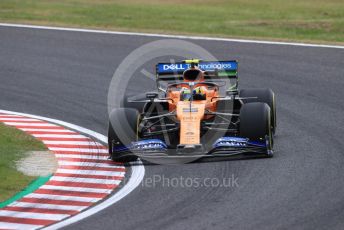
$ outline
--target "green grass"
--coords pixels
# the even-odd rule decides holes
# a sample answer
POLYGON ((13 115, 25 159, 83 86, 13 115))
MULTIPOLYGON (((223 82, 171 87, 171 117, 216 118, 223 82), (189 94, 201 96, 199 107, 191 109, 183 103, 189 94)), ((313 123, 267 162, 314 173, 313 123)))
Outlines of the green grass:
POLYGON ((82 27, 129 31, 139 31, 178 34, 191 34, 226 37, 241 37, 259 39, 320 42, 333 43, 344 43, 344 0, 221 0, 148 0, 144 1, 134 0, 119 0, 115 1, 107 0, 62 0, 58 1, 44 0, 0 0, 0 21, 5 22, 38 24, 60 26, 82 27))
POLYGON ((26 187, 29 183, 33 181, 36 177, 27 176, 20 172, 16 170, 15 166, 15 162, 24 157, 27 151, 34 151, 47 150, 43 143, 37 140, 33 137, 15 128, 7 126, 0 122, 0 202, 1 202, 9 198, 26 187))

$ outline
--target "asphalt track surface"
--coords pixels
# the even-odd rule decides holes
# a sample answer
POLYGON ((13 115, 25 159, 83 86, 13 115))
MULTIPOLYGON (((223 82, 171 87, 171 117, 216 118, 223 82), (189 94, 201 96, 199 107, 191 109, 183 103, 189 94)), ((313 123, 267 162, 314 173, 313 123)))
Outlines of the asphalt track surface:
MULTIPOLYGON (((114 205, 88 218, 65 228, 68 229, 242 229, 344 229, 344 147, 342 139, 344 132, 344 50, 340 49, 300 47, 260 44, 245 44, 232 42, 192 41, 206 49, 219 59, 238 59, 240 63, 240 87, 271 87, 277 95, 278 128, 275 143, 275 157, 271 159, 231 160, 169 166, 163 165, 146 165, 146 178, 163 175, 167 178, 229 178, 233 176, 237 179, 238 187, 202 187, 194 188, 163 186, 162 182, 154 187, 140 186, 126 197, 114 205)), ((158 38, 134 36, 11 28, 0 27, 0 105, 1 109, 30 113, 63 120, 106 134, 107 122, 107 91, 114 72, 121 61, 134 49, 158 38)), ((153 88, 153 81, 146 80, 131 88, 134 92, 153 88)))

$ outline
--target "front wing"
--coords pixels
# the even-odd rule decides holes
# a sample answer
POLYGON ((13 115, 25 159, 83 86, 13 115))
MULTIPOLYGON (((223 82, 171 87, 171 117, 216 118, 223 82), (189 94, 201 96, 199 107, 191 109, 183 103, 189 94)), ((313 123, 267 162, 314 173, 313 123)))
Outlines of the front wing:
POLYGON ((117 153, 126 155, 131 154, 136 155, 140 157, 148 158, 153 157, 153 158, 162 157, 211 157, 222 156, 220 157, 228 156, 237 155, 245 153, 252 154, 262 154, 272 156, 273 150, 269 148, 270 144, 267 138, 264 140, 254 141, 247 138, 226 136, 220 138, 215 141, 210 150, 205 150, 203 145, 180 145, 173 149, 168 148, 165 142, 159 139, 150 139, 133 142, 128 146, 118 147, 112 150, 117 153))

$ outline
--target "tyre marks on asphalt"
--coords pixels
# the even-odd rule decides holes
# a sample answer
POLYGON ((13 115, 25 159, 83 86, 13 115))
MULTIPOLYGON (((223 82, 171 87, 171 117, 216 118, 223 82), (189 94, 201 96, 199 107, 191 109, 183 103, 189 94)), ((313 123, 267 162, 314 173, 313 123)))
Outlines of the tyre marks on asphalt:
POLYGON ((63 127, 40 120, 23 116, 0 113, 0 121, 7 125, 12 126, 24 131, 42 141, 58 160, 58 166, 57 170, 47 183, 43 185, 33 192, 10 204, 0 210, 0 229, 35 229, 44 227, 55 223, 77 214, 96 204, 110 195, 119 185, 123 181, 126 171, 123 165, 115 163, 108 159, 107 147, 96 141, 86 136, 63 127))

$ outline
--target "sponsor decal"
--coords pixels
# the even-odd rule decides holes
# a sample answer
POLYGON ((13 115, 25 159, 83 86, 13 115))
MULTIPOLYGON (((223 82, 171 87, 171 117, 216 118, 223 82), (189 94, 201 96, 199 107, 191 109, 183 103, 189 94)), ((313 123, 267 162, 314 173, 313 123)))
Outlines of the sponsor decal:
MULTIPOLYGON (((233 61, 223 61, 221 62, 203 62, 199 63, 198 67, 203 70, 205 71, 220 70, 236 70, 237 68, 237 62, 233 61)), ((157 68, 159 73, 160 73, 181 72, 191 67, 191 65, 186 63, 171 63, 167 64, 158 64, 157 68)))
POLYGON ((232 64, 230 63, 211 63, 209 64, 200 64, 199 67, 200 69, 205 70, 209 70, 220 69, 218 70, 226 69, 230 69, 232 68, 232 64))
POLYGON ((195 135, 195 133, 193 132, 189 132, 185 133, 185 135, 195 135))
POLYGON ((190 113, 188 112, 194 113, 198 112, 198 108, 183 108, 183 112, 186 113, 190 113))
POLYGON ((166 144, 162 141, 158 139, 152 139, 150 140, 144 140, 136 142, 133 142, 132 147, 134 149, 165 149, 167 148, 166 144))
POLYGON ((213 146, 214 147, 246 147, 248 139, 244 138, 236 137, 222 137, 217 140, 213 146))
MULTIPOLYGON (((184 68, 185 70, 185 66, 189 66, 189 64, 164 64, 163 66, 163 70, 184 70, 184 68)), ((186 68, 190 68, 188 67, 186 67, 186 68)))

